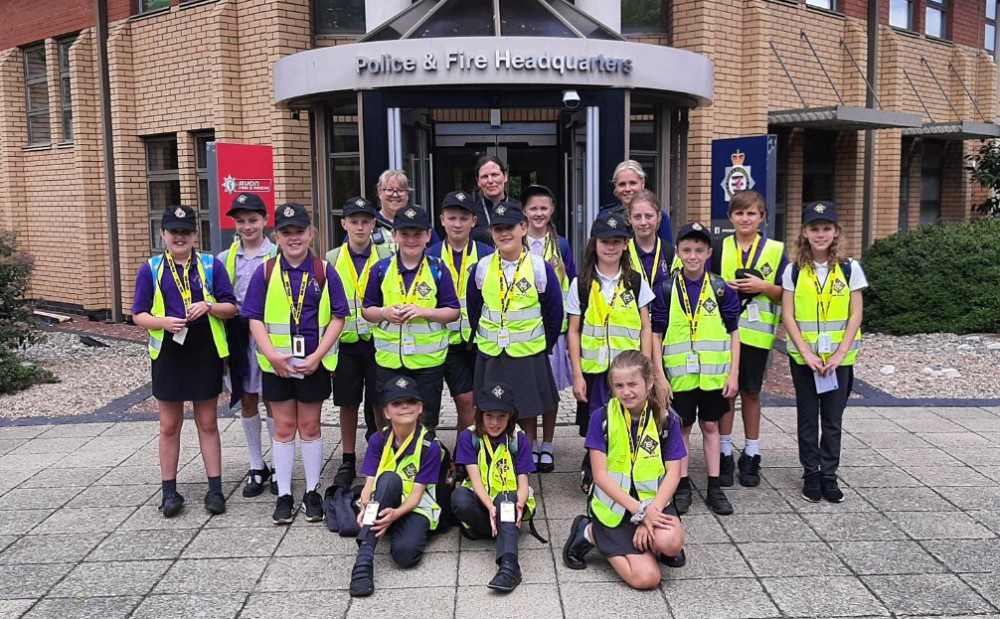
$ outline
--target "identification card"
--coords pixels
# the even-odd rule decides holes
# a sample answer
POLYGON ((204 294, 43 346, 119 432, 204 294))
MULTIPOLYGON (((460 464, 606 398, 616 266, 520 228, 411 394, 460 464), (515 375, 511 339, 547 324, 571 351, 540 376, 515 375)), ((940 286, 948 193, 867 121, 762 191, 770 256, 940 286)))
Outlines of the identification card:
POLYGON ((609 363, 608 359, 609 355, 608 349, 603 346, 598 350, 598 356, 597 363, 602 367, 609 363))
POLYGON ((839 387, 839 382, 835 371, 831 371, 825 376, 821 376, 818 372, 814 372, 815 384, 817 395, 837 390, 839 387))
POLYGON ((756 302, 751 302, 747 307, 747 318, 749 322, 760 322, 760 309, 756 302))
POLYGON ((686 360, 686 371, 689 373, 698 373, 700 370, 700 365, 698 355, 693 353, 687 355, 686 360))
POLYGON ((367 322, 359 319, 357 323, 357 331, 359 335, 366 335, 369 331, 369 327, 367 322))
POLYGON ((180 345, 184 345, 188 332, 188 328, 184 327, 179 331, 173 334, 172 337, 173 341, 180 345))
POLYGON ((831 339, 830 335, 825 333, 820 333, 818 340, 818 352, 821 354, 829 354, 833 352, 831 339))
POLYGON ((403 334, 402 337, 402 350, 403 354, 416 354, 416 348, 415 337, 411 334, 403 334))
POLYGON ((365 508, 362 523, 363 526, 370 526, 374 524, 378 516, 380 506, 378 502, 374 501, 370 501, 365 508))
POLYGON ((300 335, 292 335, 292 353, 294 357, 299 358, 305 358, 305 340, 304 336, 300 335))
POLYGON ((501 327, 498 331, 498 346, 502 348, 508 348, 510 345, 510 335, 508 327, 501 327))
POLYGON ((500 504, 500 523, 516 523, 516 514, 515 503, 508 501, 502 501, 500 504))

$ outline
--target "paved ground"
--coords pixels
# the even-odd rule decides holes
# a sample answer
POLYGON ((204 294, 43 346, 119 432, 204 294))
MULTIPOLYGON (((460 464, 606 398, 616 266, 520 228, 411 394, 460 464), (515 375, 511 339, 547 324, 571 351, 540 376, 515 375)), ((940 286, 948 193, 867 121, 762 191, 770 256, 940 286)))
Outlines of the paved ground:
MULTIPOLYGON (((204 480, 192 422, 186 424, 179 482, 190 504, 180 517, 167 521, 159 515, 156 423, 138 422, 0 427, 0 617, 287 617, 291 616, 398 617, 616 617, 637 615, 663 617, 1000 616, 1000 408, 851 408, 847 412, 842 474, 847 500, 841 505, 805 503, 799 496, 793 408, 769 408, 763 430, 764 482, 758 489, 735 488, 729 493, 738 513, 716 518, 699 501, 686 518, 688 566, 666 571, 660 590, 638 593, 621 584, 603 559, 593 552, 589 569, 577 573, 564 568, 559 555, 572 518, 584 508, 575 467, 582 444, 573 426, 558 427, 557 473, 531 478, 540 499, 540 531, 554 542, 546 547, 524 534, 520 544, 525 583, 510 597, 495 596, 483 586, 494 573, 489 545, 460 540, 456 532, 433 540, 422 566, 404 572, 391 566, 382 547, 376 565, 377 595, 353 602, 346 593, 355 545, 301 519, 282 529, 269 524, 273 498, 242 499, 239 490, 245 466, 242 430, 237 420, 221 419, 229 512, 211 519, 200 506, 204 480)), ((340 460, 337 427, 326 430, 327 483, 340 460)), ((696 484, 705 478, 702 464, 693 471, 696 484)))

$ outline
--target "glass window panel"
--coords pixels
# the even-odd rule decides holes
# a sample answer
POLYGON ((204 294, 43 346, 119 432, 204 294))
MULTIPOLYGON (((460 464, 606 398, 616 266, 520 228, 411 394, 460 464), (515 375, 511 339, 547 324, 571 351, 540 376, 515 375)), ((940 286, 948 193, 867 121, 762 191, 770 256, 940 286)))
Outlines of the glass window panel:
POLYGON ((166 180, 164 181, 149 181, 149 206, 151 212, 161 212, 168 206, 179 204, 181 200, 180 191, 180 184, 179 180, 166 180))
POLYGON ((331 197, 334 208, 338 208, 350 197, 361 195, 360 176, 360 158, 356 156, 339 156, 331 159, 331 197))
POLYGON ((890 13, 889 22, 891 26, 905 29, 912 30, 911 13, 911 8, 912 0, 891 0, 890 5, 890 13))
POLYGON ((808 5, 831 10, 836 10, 835 0, 805 0, 808 5))
POLYGON ((147 168, 149 172, 168 171, 176 171, 178 167, 177 143, 175 138, 171 139, 159 139, 147 141, 147 168))
POLYGON ((29 80, 35 78, 45 79, 46 75, 46 54, 44 46, 41 45, 24 50, 26 78, 29 80))
POLYGON ((209 186, 207 178, 198 178, 198 200, 199 210, 207 212, 209 209, 209 186))
POLYGON ((941 196, 941 180, 940 175, 923 175, 921 181, 921 190, 920 195, 921 201, 936 200, 940 200, 941 196))
POLYGON ((27 88, 28 102, 28 112, 48 110, 48 90, 46 81, 29 85, 27 88))
POLYGON ((72 112, 69 108, 64 108, 63 113, 63 123, 64 141, 73 141, 73 117, 72 112))
POLYGON ((353 33, 357 34, 364 33, 366 29, 365 12, 365 0, 315 0, 313 6, 316 32, 320 34, 328 34, 339 33, 344 34, 353 33))
POLYGON ((450 0, 438 10, 418 29, 413 38, 435 38, 477 36, 494 36, 492 2, 477 1, 473 2, 450 0))
POLYGON ((565 3, 560 0, 545 0, 554 11, 575 28, 583 34, 585 38, 594 39, 616 40, 619 38, 617 34, 599 23, 576 10, 572 6, 565 3))
POLYGON ((360 146, 358 127, 356 122, 346 123, 332 123, 332 135, 331 152, 336 153, 359 152, 360 146))
POLYGON ((621 22, 622 32, 661 32, 665 30, 667 9, 666 4, 663 0, 622 0, 621 11, 621 22))
POLYGON ((40 115, 28 117, 28 123, 29 143, 34 144, 51 143, 50 119, 48 113, 40 115))
POLYGON ((631 129, 630 134, 630 150, 635 151, 656 151, 658 147, 654 131, 655 126, 653 121, 633 121, 630 124, 631 129))
POLYGON ((570 29, 536 0, 500 0, 501 32, 503 36, 543 36, 572 38, 576 36, 570 29))
POLYGON ((991 52, 995 51, 996 26, 993 24, 987 24, 985 30, 985 34, 984 45, 985 49, 991 52))
POLYGON ((995 20, 997 13, 997 0, 987 0, 986 5, 986 16, 988 19, 995 20))
POLYGON ((921 201, 919 220, 920 225, 933 225, 939 222, 941 214, 941 206, 940 201, 931 201, 927 202, 921 201))
POLYGON ((207 144, 215 140, 214 131, 212 132, 206 132, 195 134, 196 169, 203 170, 207 169, 207 144))
POLYGON ((138 7, 139 13, 144 13, 158 10, 169 7, 169 0, 138 0, 138 7))
POLYGON ((364 40, 371 41, 394 40, 399 39, 415 25, 432 9, 438 4, 440 0, 422 0, 413 5, 411 9, 397 16, 390 22, 380 27, 367 35, 364 40))
POLYGON ((165 251, 165 243, 162 237, 161 230, 161 218, 158 214, 156 217, 151 218, 149 223, 150 245, 154 251, 165 251))
POLYGON ((941 10, 931 6, 926 7, 925 28, 925 34, 939 38, 944 38, 944 16, 941 10))
POLYGON ((203 251, 210 251, 211 247, 211 223, 209 218, 201 218, 199 227, 200 239, 199 248, 203 251))

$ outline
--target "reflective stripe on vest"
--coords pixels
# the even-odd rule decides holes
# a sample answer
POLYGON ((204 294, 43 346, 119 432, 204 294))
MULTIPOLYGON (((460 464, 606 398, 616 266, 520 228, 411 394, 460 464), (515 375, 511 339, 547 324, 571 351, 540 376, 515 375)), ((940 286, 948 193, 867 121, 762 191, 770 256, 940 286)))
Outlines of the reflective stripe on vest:
MULTIPOLYGON (((688 391, 698 388, 705 390, 723 389, 731 367, 731 336, 726 330, 714 291, 709 287, 697 301, 702 307, 701 319, 692 338, 688 317, 678 296, 676 281, 669 284, 670 291, 668 328, 663 340, 662 354, 664 367, 673 391, 688 391), (698 356, 699 369, 697 373, 688 371, 687 356, 693 353, 698 356)), ((675 277, 685 286, 683 275, 679 274, 675 277)))
POLYGON ((505 351, 510 357, 524 357, 543 352, 546 344, 539 295, 534 276, 533 255, 529 252, 521 266, 518 280, 513 283, 512 297, 506 315, 502 317, 500 286, 498 274, 501 257, 498 252, 491 255, 486 268, 486 276, 482 287, 483 307, 477 331, 477 343, 480 351, 495 358, 505 351), (502 348, 499 341, 501 325, 509 331, 509 346, 502 348))
MULTIPOLYGON (((832 285, 832 296, 825 321, 820 315, 820 304, 813 279, 808 275, 812 268, 801 268, 795 286, 794 299, 795 319, 804 341, 814 353, 820 354, 818 342, 821 333, 829 335, 831 342, 831 352, 835 352, 843 340, 849 320, 851 292, 849 284, 839 262, 828 273, 828 277, 834 277, 832 285)), ((853 365, 860 347, 861 333, 860 327, 841 365, 853 365)), ((792 361, 801 365, 805 365, 805 360, 790 338, 786 343, 786 349, 792 361)), ((827 283, 823 282, 825 291, 827 283)))
MULTIPOLYGON (((780 319, 780 304, 776 304, 766 295, 762 293, 755 296, 751 301, 759 310, 759 321, 750 322, 746 309, 741 315, 739 323, 741 343, 768 350, 772 347, 780 319)), ((753 265, 764 277, 766 282, 774 284, 780 275, 777 271, 785 249, 782 243, 767 238, 757 260, 753 265)), ((735 236, 730 236, 722 241, 721 276, 728 281, 734 279, 736 270, 740 268, 741 250, 737 251, 735 236)))
MULTIPOLYGON (((163 275, 164 266, 163 264, 164 254, 151 257, 147 262, 150 268, 153 285, 153 304, 149 313, 155 317, 166 317, 165 304, 160 279, 163 275)), ((198 258, 197 265, 198 273, 202 286, 204 300, 212 303, 216 303, 211 284, 215 258, 208 254, 197 253, 198 258)), ((208 318, 215 348, 220 358, 227 358, 230 354, 223 320, 208 313, 208 318)), ((164 335, 164 329, 149 329, 148 334, 148 349, 151 359, 157 359, 161 351, 164 335)))
POLYGON ((588 374, 596 374, 606 371, 613 360, 623 352, 631 350, 640 350, 640 337, 642 324, 638 301, 627 287, 619 287, 617 281, 615 287, 616 303, 607 319, 607 329, 599 313, 594 295, 605 295, 596 276, 592 282, 588 306, 582 319, 581 340, 581 371, 588 374))
MULTIPOLYGON (((430 440, 425 440, 426 431, 421 425, 415 430, 421 433, 415 439, 416 445, 412 453, 397 460, 394 470, 401 478, 403 487, 401 504, 406 502, 412 492, 416 477, 419 473, 423 446, 430 447, 430 440)), ((436 501, 436 484, 427 484, 418 504, 413 511, 426 517, 430 523, 430 530, 436 530, 441 516, 441 508, 436 501)), ((379 476, 385 471, 379 470, 376 474, 375 480, 376 484, 379 476)), ((391 445, 385 444, 382 449, 389 449, 391 445)), ((389 432, 384 435, 388 440, 389 432)))
MULTIPOLYGON (((374 326, 373 331, 377 364, 383 368, 396 369, 400 368, 421 369, 441 366, 445 360, 449 343, 449 334, 444 323, 416 318, 403 325, 397 325, 385 320, 374 326), (403 353, 403 336, 413 336, 414 351, 403 353)), ((421 307, 437 307, 437 283, 432 272, 432 267, 427 257, 422 257, 423 268, 418 267, 419 278, 413 281, 411 287, 416 293, 415 304, 421 307)), ((388 264, 381 286, 384 306, 407 302, 400 291, 402 280, 398 264, 399 257, 395 254, 388 264)))

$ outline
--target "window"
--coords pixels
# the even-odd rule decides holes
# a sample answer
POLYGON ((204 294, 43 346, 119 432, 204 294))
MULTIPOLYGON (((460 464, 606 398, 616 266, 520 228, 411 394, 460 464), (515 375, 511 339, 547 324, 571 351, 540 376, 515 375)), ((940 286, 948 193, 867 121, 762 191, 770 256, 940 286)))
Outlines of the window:
POLYGON ((365 9, 365 0, 313 0, 314 26, 314 33, 320 35, 347 34, 362 34, 366 32, 365 9))
POLYGON ((984 42, 984 47, 988 52, 995 57, 995 51, 997 20, 997 0, 986 0, 986 11, 985 15, 986 19, 984 42))
POLYGON ((806 130, 803 137, 803 163, 802 196, 803 205, 815 201, 822 200, 833 201, 835 197, 835 179, 837 140, 838 132, 821 130, 806 130))
POLYGON ((919 225, 930 225, 937 224, 940 220, 941 215, 943 164, 944 156, 943 142, 925 140, 922 145, 921 172, 919 225))
POLYGON ((947 30, 947 21, 946 0, 927 0, 925 15, 925 34, 937 38, 946 39, 948 35, 947 30))
POLYGON ((665 0, 622 0, 621 11, 621 33, 632 33, 669 32, 669 17, 670 9, 669 2, 665 0))
POLYGON ((333 205, 335 222, 331 229, 334 243, 339 244, 346 241, 346 234, 340 224, 336 222, 341 216, 340 206, 350 197, 362 195, 361 176, 360 142, 357 109, 356 105, 329 108, 328 125, 330 152, 329 170, 328 174, 329 192, 328 203, 333 205))
POLYGON ((150 235, 150 245, 154 250, 161 251, 165 249, 160 232, 161 216, 167 206, 179 204, 181 200, 177 139, 175 135, 150 137, 146 141, 147 175, 150 235))
POLYGON ((909 30, 913 30, 913 0, 890 0, 890 7, 889 24, 894 27, 909 30))
POLYGON ((51 143, 47 74, 46 69, 46 53, 44 43, 23 49, 27 111, 28 145, 34 145, 51 143))
POLYGON ((192 134, 195 145, 195 166, 196 170, 198 207, 201 223, 200 230, 201 236, 200 247, 204 250, 211 248, 211 219, 209 211, 209 188, 207 154, 207 143, 215 141, 214 131, 205 131, 192 134))
POLYGON ((170 4, 170 0, 138 0, 137 6, 139 14, 147 13, 157 11, 163 9, 168 8, 170 4))
POLYGON ((60 76, 60 87, 63 123, 63 142, 73 142, 73 125, 72 96, 69 52, 76 39, 76 35, 58 41, 60 76))
POLYGON ((838 11, 837 0, 806 0, 807 5, 829 10, 834 11, 838 11))

